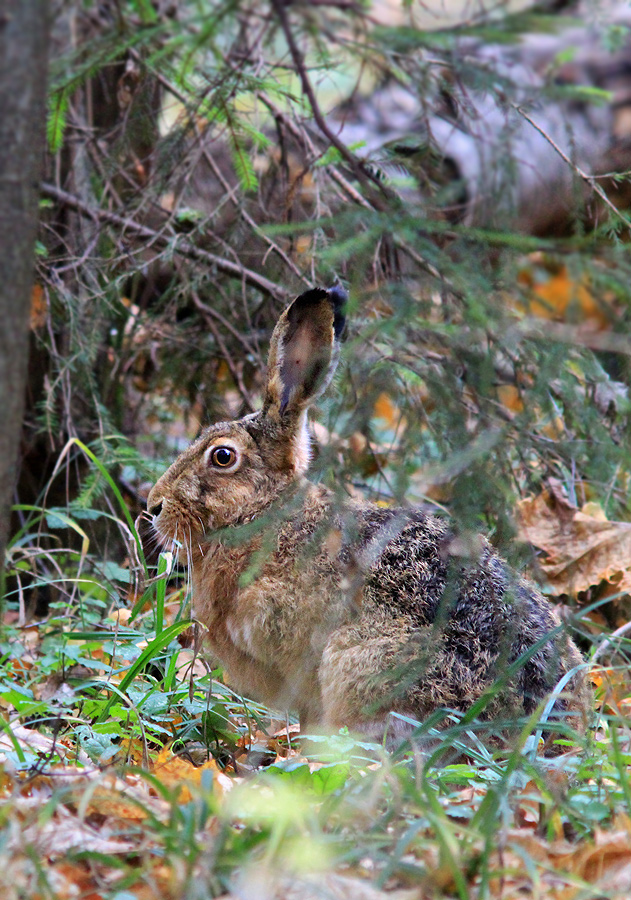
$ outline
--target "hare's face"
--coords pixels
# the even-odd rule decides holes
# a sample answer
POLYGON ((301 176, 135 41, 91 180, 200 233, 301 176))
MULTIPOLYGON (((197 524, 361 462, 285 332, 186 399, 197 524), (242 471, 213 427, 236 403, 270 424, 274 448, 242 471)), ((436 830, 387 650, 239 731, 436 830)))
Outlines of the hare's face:
POLYGON ((257 417, 249 417, 239 422, 215 424, 206 430, 200 438, 179 457, 153 487, 148 498, 147 507, 159 540, 165 546, 180 548, 179 554, 183 560, 190 557, 215 530, 245 522, 269 505, 297 474, 291 466, 271 466, 257 417))

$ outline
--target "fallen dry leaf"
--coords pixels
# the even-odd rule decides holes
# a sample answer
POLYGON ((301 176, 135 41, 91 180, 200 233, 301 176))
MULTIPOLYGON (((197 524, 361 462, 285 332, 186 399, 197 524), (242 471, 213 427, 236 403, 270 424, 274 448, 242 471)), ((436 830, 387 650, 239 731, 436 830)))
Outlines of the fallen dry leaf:
POLYGON ((13 735, 13 741, 10 735, 5 732, 0 732, 0 764, 8 764, 7 753, 15 752, 15 741, 24 750, 35 752, 44 757, 51 756, 54 752, 59 758, 77 761, 91 768, 92 762, 86 753, 79 749, 66 747, 59 741, 18 724, 13 724, 9 727, 13 735))
POLYGON ((560 490, 547 490, 538 496, 522 500, 518 505, 518 534, 521 539, 544 551, 546 555, 539 562, 554 591, 559 594, 570 594, 585 590, 604 581, 609 582, 621 593, 631 592, 631 523, 608 521, 592 502, 580 510, 564 498, 560 490))
POLYGON ((59 806, 54 819, 43 823, 36 823, 22 830, 18 838, 10 839, 9 846, 13 853, 25 847, 35 848, 45 858, 64 857, 73 850, 107 854, 128 853, 137 848, 137 843, 113 837, 110 829, 103 825, 96 829, 75 815, 70 815, 63 806, 59 806))
POLYGON ((246 878, 237 893, 223 896, 219 900, 242 900, 257 897, 267 900, 341 900, 423 900, 426 895, 421 888, 386 890, 378 888, 368 880, 331 872, 304 876, 282 877, 281 873, 272 874, 268 870, 268 880, 263 881, 264 876, 258 867, 250 872, 251 884, 246 878))
MULTIPOLYGON (((631 831, 628 821, 614 823, 622 826, 620 829, 606 832, 597 830, 594 842, 585 842, 578 846, 568 855, 560 855, 558 859, 559 866, 595 888, 604 895, 628 897, 631 893, 631 831)), ((577 889, 568 888, 563 896, 563 900, 569 900, 580 893, 577 889)))
POLYGON ((131 617, 132 613, 131 609, 124 608, 120 608, 112 611, 108 617, 110 619, 116 624, 123 627, 127 625, 131 617))
POLYGON ((210 759, 200 766, 196 766, 186 758, 176 755, 171 755, 169 748, 164 748, 153 762, 152 768, 155 775, 166 787, 179 790, 179 803, 191 802, 192 796, 190 786, 200 786, 204 773, 212 772, 213 784, 214 789, 222 795, 231 790, 236 780, 225 774, 219 769, 214 759, 210 759))
POLYGON ((515 821, 518 827, 523 828, 536 828, 540 820, 542 800, 539 789, 535 782, 531 779, 518 796, 514 812, 515 821))
POLYGON ((593 840, 586 840, 573 844, 561 838, 549 841, 539 836, 529 827, 511 829, 507 833, 503 850, 497 853, 492 862, 492 869, 503 872, 501 884, 494 884, 495 893, 501 892, 502 899, 529 896, 527 879, 528 873, 534 870, 533 863, 538 867, 538 895, 553 900, 573 900, 585 896, 585 885, 590 885, 590 897, 603 896, 618 900, 627 900, 631 895, 631 821, 627 815, 620 815, 613 821, 611 830, 606 831, 598 829, 593 840))

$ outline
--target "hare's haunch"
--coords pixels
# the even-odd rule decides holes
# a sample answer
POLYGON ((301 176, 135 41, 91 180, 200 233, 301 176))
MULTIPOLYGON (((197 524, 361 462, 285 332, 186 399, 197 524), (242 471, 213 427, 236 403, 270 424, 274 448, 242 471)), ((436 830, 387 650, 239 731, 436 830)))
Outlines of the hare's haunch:
MULTIPOLYGON (((263 409, 236 421, 213 424, 173 464, 152 489, 147 502, 160 543, 175 548, 191 572, 195 615, 206 627, 209 647, 226 669, 231 686, 276 708, 298 710, 303 728, 346 726, 377 737, 385 733, 390 709, 417 721, 440 707, 464 711, 487 693, 483 717, 499 719, 532 713, 566 673, 581 664, 581 655, 563 630, 556 612, 534 587, 513 574, 482 537, 466 552, 441 519, 416 510, 383 508, 351 502, 340 505, 330 491, 305 479, 310 455, 306 411, 327 386, 337 363, 346 294, 338 288, 310 290, 297 298, 281 316, 272 335, 263 409)), ((579 728, 589 704, 589 691, 579 673, 571 678, 554 712, 579 728)))

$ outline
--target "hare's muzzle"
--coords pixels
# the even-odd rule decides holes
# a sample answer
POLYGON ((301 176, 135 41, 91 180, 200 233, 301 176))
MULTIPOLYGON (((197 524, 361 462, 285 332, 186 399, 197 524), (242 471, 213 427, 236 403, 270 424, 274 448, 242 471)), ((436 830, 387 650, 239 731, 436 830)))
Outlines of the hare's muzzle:
POLYGON ((154 519, 158 517, 162 511, 164 496, 161 487, 162 477, 153 486, 148 494, 146 503, 148 515, 154 519))

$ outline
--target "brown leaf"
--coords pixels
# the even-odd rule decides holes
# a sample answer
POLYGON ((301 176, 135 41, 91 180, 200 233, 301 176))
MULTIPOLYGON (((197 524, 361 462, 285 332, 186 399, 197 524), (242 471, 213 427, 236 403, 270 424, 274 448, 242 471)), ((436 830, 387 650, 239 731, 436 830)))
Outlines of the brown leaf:
MULTIPOLYGON (((128 853, 134 849, 134 843, 116 838, 110 830, 103 827, 97 829, 88 824, 77 816, 72 816, 67 813, 62 814, 58 812, 54 820, 33 824, 22 831, 20 837, 20 845, 34 847, 43 857, 65 857, 71 849, 103 854, 128 853)), ((57 810, 66 810, 61 805, 57 810)))
POLYGON ((544 551, 548 555, 540 560, 540 565, 555 592, 567 594, 582 591, 606 581, 615 586, 618 592, 631 592, 631 524, 607 520, 598 506, 590 502, 580 511, 557 493, 549 490, 536 497, 525 499, 518 504, 518 519, 519 537, 544 551))
POLYGON ((55 753, 62 758, 76 759, 85 765, 91 767, 91 762, 88 756, 84 751, 74 748, 69 749, 56 739, 20 725, 14 722, 10 727, 13 736, 13 740, 6 731, 0 735, 0 764, 6 762, 6 754, 15 751, 15 742, 25 750, 40 754, 43 758, 55 753))
MULTIPOLYGON (((560 856, 558 860, 559 866, 572 873, 591 885, 598 886, 599 892, 609 895, 622 891, 626 897, 631 893, 631 836, 628 818, 625 823, 619 816, 615 824, 622 826, 619 830, 607 831, 597 831, 594 842, 585 842, 578 846, 567 856, 560 856)), ((566 893, 568 898, 574 896, 574 893, 566 893)), ((580 892, 575 890, 576 895, 580 892)))
MULTIPOLYGON (((524 858, 530 859, 530 868, 534 862, 544 870, 542 882, 548 889, 540 895, 556 900, 572 900, 585 895, 582 884, 589 884, 594 893, 589 896, 604 895, 621 899, 631 896, 631 819, 622 813, 616 817, 609 831, 597 830, 594 839, 572 844, 561 838, 551 841, 538 836, 529 828, 510 829, 507 834, 506 849, 494 859, 493 867, 508 870, 513 877, 519 878, 520 873, 524 873, 524 858)), ((522 883, 517 896, 528 896, 523 891, 527 886, 522 883)), ((502 896, 503 900, 516 895, 503 891, 502 896)))
POLYGON ((518 797, 514 813, 517 826, 521 828, 536 828, 539 823, 540 817, 542 799, 538 787, 535 782, 531 779, 520 793, 518 797))

